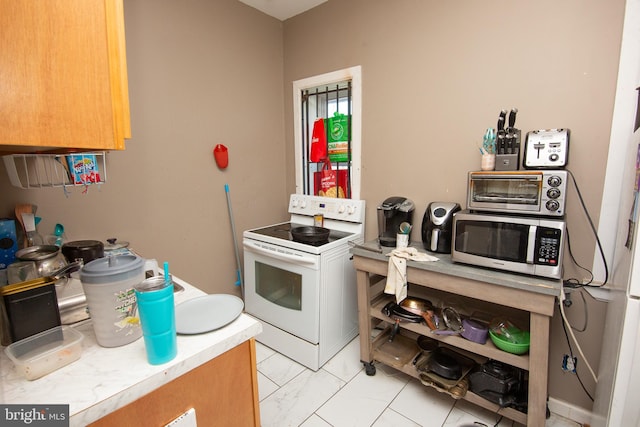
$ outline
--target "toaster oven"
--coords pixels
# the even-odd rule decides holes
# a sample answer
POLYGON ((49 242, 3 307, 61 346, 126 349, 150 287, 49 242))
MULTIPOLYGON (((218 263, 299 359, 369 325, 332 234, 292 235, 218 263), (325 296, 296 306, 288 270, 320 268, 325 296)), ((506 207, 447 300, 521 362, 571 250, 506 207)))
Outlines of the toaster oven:
POLYGON ((565 204, 567 188, 567 170, 532 170, 530 171, 487 171, 469 172, 467 190, 467 208, 472 211, 479 212, 493 212, 555 217, 563 217, 565 213, 565 204))

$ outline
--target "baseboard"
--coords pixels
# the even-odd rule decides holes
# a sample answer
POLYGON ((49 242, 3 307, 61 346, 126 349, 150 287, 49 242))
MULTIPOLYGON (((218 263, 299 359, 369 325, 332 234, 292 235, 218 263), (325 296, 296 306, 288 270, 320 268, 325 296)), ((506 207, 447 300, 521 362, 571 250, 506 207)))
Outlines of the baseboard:
POLYGON ((563 401, 550 397, 548 400, 548 406, 550 411, 565 418, 572 420, 581 424, 591 424, 592 412, 563 401))

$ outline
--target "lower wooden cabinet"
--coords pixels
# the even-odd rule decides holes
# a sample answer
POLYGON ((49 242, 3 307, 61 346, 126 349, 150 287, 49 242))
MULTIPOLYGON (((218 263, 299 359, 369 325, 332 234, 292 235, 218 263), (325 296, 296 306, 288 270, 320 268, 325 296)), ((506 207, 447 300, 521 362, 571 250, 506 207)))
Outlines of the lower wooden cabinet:
POLYGON ((254 338, 234 348, 133 402, 91 424, 95 427, 102 426, 164 426, 191 408, 195 408, 198 427, 219 426, 260 426, 260 421, 255 346, 254 338))

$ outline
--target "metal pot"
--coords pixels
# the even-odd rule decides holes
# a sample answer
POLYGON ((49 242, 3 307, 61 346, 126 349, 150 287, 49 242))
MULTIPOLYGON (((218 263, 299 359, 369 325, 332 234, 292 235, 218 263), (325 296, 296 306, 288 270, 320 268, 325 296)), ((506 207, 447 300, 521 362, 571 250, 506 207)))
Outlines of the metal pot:
POLYGON ((22 261, 34 261, 36 264, 37 272, 39 277, 46 277, 66 266, 68 264, 60 251, 60 248, 54 245, 37 245, 22 249, 16 252, 16 257, 22 261))
POLYGON ((68 262, 73 262, 78 259, 82 259, 83 263, 86 264, 95 259, 104 257, 104 245, 101 241, 93 240, 77 240, 79 241, 74 241, 63 244, 61 251, 68 262))
POLYGON ((301 243, 314 244, 320 243, 327 242, 329 237, 330 231, 329 229, 323 227, 309 226, 304 226, 300 227, 295 227, 290 230, 294 240, 301 243))

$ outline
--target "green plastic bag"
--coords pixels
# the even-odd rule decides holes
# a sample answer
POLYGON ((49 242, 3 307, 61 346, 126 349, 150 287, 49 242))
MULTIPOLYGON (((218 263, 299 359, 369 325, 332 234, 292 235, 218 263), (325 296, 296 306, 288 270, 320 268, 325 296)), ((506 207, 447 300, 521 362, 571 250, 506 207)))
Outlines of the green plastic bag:
POLYGON ((326 119, 326 127, 328 131, 328 136, 327 140, 328 144, 328 154, 331 162, 348 162, 350 157, 349 148, 349 143, 350 139, 349 130, 349 124, 352 116, 341 114, 336 112, 333 117, 326 119))

